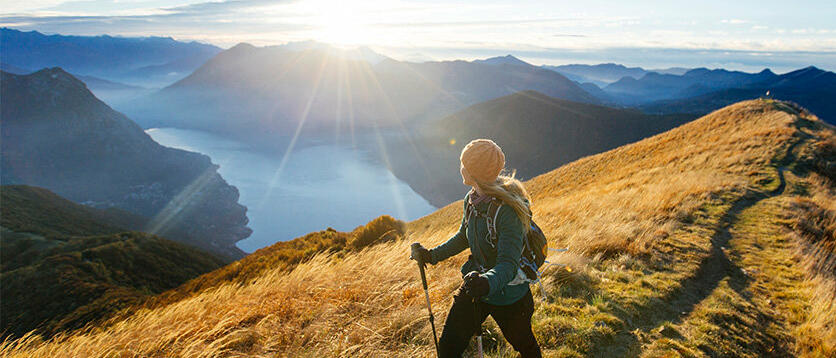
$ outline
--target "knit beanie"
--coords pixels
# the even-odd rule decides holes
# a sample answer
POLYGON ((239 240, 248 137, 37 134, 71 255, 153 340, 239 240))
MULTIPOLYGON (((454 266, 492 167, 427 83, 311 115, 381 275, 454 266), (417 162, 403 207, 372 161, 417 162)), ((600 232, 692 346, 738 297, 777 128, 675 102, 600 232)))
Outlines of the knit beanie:
POLYGON ((479 182, 488 183, 495 181, 505 165, 505 156, 501 149, 496 143, 489 139, 477 139, 468 143, 463 149, 461 153, 460 159, 463 166, 470 176, 479 182))

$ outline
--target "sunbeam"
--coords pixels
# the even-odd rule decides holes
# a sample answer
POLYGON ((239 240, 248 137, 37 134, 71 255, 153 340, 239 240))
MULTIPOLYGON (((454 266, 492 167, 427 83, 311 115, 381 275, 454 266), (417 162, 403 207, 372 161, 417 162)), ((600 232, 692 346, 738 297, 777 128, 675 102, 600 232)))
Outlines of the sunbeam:
POLYGON ((260 209, 268 202, 273 190, 281 175, 282 171, 288 160, 294 148, 309 114, 314 101, 316 98, 323 75, 323 72, 328 61, 328 57, 324 57, 320 65, 316 80, 299 122, 293 136, 290 141, 279 165, 270 181, 265 194, 258 206, 260 209))
POLYGON ((335 105, 335 135, 334 139, 335 145, 339 145, 340 134, 341 130, 342 112, 343 91, 344 75, 344 60, 342 56, 338 62, 337 86, 337 99, 335 105))
MULTIPOLYGON (((381 95, 385 102, 388 111, 397 124, 403 135, 416 157, 420 166, 424 171, 426 176, 430 177, 430 172, 426 164, 423 160, 408 130, 404 126, 385 91, 383 89, 374 73, 365 68, 366 76, 367 76, 375 86, 375 88, 381 95)), ((388 154, 386 153, 385 142, 380 145, 380 150, 384 152, 382 154, 388 158, 388 154)), ((387 168, 391 171, 391 167, 387 161, 387 168)), ((375 123, 375 129, 377 132, 377 127, 375 123)))
POLYGON ((210 183, 212 178, 216 175, 216 169, 213 165, 209 167, 169 201, 164 208, 147 223, 144 231, 154 234, 161 235, 173 228, 175 219, 181 214, 186 214, 182 211, 187 208, 194 198, 210 183))
POLYGON ((388 179, 389 177, 389 187, 396 207, 398 218, 405 219, 407 216, 404 203, 400 193, 397 188, 397 180, 392 172, 390 163, 382 136, 379 131, 377 123, 373 123, 373 127, 377 142, 381 152, 382 158, 386 167, 389 172, 388 179))

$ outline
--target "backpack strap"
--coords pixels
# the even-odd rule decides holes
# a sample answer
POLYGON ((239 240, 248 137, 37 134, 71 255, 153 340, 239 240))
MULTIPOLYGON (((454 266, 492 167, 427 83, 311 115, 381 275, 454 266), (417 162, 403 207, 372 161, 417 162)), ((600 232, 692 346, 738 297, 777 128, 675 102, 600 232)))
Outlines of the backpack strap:
POLYGON ((481 212, 477 209, 469 202, 466 203, 465 224, 467 226, 469 222, 471 215, 475 214, 486 219, 488 230, 487 242, 493 247, 495 248, 498 240, 498 233, 496 227, 496 222, 499 210, 503 204, 501 200, 493 197, 488 204, 488 209, 487 213, 481 212))
POLYGON ((498 240, 498 232, 496 227, 496 223, 498 216, 499 210, 503 204, 500 199, 492 199, 489 203, 488 212, 485 217, 487 222, 488 230, 488 241, 491 246, 495 247, 498 240))

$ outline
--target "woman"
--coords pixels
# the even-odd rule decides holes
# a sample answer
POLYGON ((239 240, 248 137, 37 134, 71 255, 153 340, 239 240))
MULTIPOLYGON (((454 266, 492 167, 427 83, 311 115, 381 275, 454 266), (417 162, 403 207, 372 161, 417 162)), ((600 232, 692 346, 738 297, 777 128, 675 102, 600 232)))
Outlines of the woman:
POLYGON ((529 197, 522 183, 512 176, 500 175, 505 166, 505 157, 500 147, 489 139, 476 139, 467 144, 461 152, 460 169, 464 184, 473 187, 464 198, 465 212, 458 232, 444 243, 430 250, 419 246, 413 259, 435 264, 470 248, 471 255, 462 267, 463 283, 456 293, 439 341, 440 357, 460 357, 474 334, 488 315, 492 316, 509 342, 524 358, 541 356, 541 351, 531 329, 531 319, 533 312, 533 298, 527 283, 518 284, 519 263, 524 245, 523 240, 530 225, 529 197), (496 242, 491 242, 487 223, 488 215, 477 215, 488 212, 489 205, 500 205, 496 212, 496 242), (476 212, 468 212, 468 202, 476 212))

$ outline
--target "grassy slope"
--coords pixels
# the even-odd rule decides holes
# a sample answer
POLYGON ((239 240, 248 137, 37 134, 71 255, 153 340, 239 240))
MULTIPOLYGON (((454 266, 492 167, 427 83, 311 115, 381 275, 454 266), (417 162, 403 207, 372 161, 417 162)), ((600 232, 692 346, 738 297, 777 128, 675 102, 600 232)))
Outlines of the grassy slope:
POLYGON ((260 277, 266 272, 274 270, 291 270, 300 263, 310 259, 317 254, 326 253, 340 257, 352 251, 361 250, 367 246, 402 238, 404 233, 404 223, 388 215, 383 215, 364 225, 359 226, 350 232, 340 232, 331 228, 307 234, 289 241, 279 242, 258 250, 242 259, 216 270, 200 276, 174 289, 164 292, 145 303, 149 308, 172 303, 199 292, 233 282, 245 284, 260 277))
POLYGON ((114 208, 100 210, 71 202, 44 188, 24 185, 2 185, 0 189, 0 200, 5 208, 13 208, 6 211, 6 215, 0 216, 0 225, 9 229, 21 232, 31 232, 46 236, 68 236, 108 234, 124 231, 124 229, 140 229, 148 219, 114 208), (37 201, 37 205, 31 204, 37 201))
MULTIPOLYGON (((544 280, 547 298, 538 294, 533 328, 547 356, 706 356, 833 355, 835 337, 833 283, 833 179, 833 129, 785 104, 768 101, 750 101, 730 106, 686 125, 630 145, 579 160, 528 181, 536 218, 556 246, 568 246, 571 252, 550 257, 569 266, 565 269, 550 268, 544 280)), ((60 356, 122 354, 195 356, 214 355, 364 356, 433 356, 431 336, 415 264, 407 259, 408 244, 415 240, 431 246, 442 242, 457 229, 461 205, 458 201, 408 224, 407 239, 379 244, 343 257, 319 255, 289 271, 269 270, 250 282, 221 285, 161 308, 142 310, 108 328, 46 342, 28 339, 6 343, 0 352, 9 356, 60 356)), ((458 269, 466 253, 429 268, 430 296, 438 321, 443 323, 453 290, 460 284, 458 269)), ((490 356, 511 356, 491 320, 485 324, 490 356)))
POLYGON ((196 249, 145 233, 128 231, 122 228, 141 225, 145 219, 117 210, 99 210, 73 203, 45 189, 28 186, 0 186, 2 238, 0 242, 2 249, 2 272, 0 278, 2 297, 0 308, 3 335, 21 336, 37 327, 40 334, 50 335, 57 332, 79 328, 90 322, 103 319, 122 309, 140 303, 147 297, 178 286, 187 280, 200 274, 220 267, 222 263, 219 259, 196 249))

